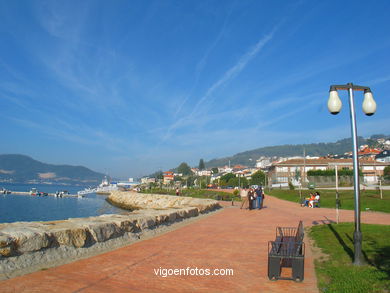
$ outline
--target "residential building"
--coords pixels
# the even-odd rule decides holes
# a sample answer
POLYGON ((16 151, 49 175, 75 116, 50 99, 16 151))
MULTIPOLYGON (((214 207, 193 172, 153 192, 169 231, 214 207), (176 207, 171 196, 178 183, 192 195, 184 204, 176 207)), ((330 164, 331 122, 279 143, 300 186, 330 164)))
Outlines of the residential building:
POLYGON ((272 162, 271 164, 271 158, 262 156, 263 157, 261 157, 257 160, 256 161, 256 167, 261 169, 265 169, 271 166, 272 162))
POLYGON ((198 170, 196 173, 196 175, 201 176, 210 176, 212 175, 212 171, 210 170, 198 170))
POLYGON ((365 146, 361 146, 359 151, 358 152, 358 156, 360 157, 375 158, 375 156, 381 153, 381 150, 374 148, 369 148, 366 144, 365 146))
MULTIPOLYGON (((344 169, 353 169, 352 159, 339 159, 322 158, 318 159, 296 159, 279 162, 273 164, 270 170, 270 176, 272 179, 272 183, 277 184, 284 184, 284 185, 290 181, 297 186, 301 182, 308 182, 307 176, 307 172, 311 170, 328 170, 338 168, 339 170, 344 169)), ((382 162, 377 162, 372 159, 360 159, 359 164, 363 174, 363 179, 365 183, 376 183, 381 175, 383 177, 383 171, 386 166, 390 165, 390 163, 382 162)))
POLYGON ((384 162, 385 164, 385 162, 389 163, 390 161, 390 150, 385 150, 383 151, 379 154, 375 156, 375 160, 379 162, 384 162))
POLYGON ((143 177, 145 178, 141 178, 141 183, 143 184, 154 183, 156 182, 156 178, 155 178, 143 177))
POLYGON ((232 168, 228 166, 223 166, 225 167, 218 167, 218 172, 221 173, 231 173, 233 172, 233 168, 232 168))
POLYGON ((233 171, 237 171, 242 170, 247 168, 247 166, 240 165, 237 165, 233 166, 233 171))
POLYGON ((170 171, 165 171, 167 172, 163 172, 163 182, 164 184, 168 184, 173 181, 174 181, 174 173, 170 171))

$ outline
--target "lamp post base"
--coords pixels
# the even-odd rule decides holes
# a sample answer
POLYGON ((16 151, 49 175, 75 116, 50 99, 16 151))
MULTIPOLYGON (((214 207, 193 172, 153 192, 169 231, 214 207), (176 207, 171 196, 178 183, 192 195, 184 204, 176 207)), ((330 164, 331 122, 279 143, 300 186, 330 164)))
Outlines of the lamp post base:
POLYGON ((353 264, 357 266, 364 265, 365 263, 364 258, 362 252, 362 235, 361 231, 354 231, 354 237, 353 235, 354 245, 354 260, 353 264))

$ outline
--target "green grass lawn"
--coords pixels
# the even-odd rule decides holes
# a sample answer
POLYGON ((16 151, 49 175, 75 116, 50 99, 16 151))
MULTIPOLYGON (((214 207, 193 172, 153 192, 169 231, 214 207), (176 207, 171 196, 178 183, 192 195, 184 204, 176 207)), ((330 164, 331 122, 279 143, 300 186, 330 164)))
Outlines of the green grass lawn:
MULTIPOLYGON (((365 191, 361 191, 360 203, 362 211, 370 210, 371 211, 378 211, 383 212, 390 213, 390 190, 383 190, 383 199, 380 199, 379 191, 373 190, 367 190, 365 191)), ((300 199, 299 190, 292 190, 274 189, 266 193, 275 197, 286 200, 299 203, 300 199)), ((339 192, 339 197, 341 201, 341 209, 354 210, 354 194, 353 190, 343 190, 339 192)), ((335 190, 319 190, 321 197, 321 207, 335 208, 335 198, 336 194, 335 190)), ((308 197, 310 190, 302 190, 302 197, 308 197)))
POLYGON ((315 246, 319 247, 325 255, 315 261, 315 268, 318 280, 318 286, 321 292, 390 292, 390 226, 386 225, 376 225, 362 224, 361 228, 363 237, 362 250, 367 264, 362 266, 356 266, 352 265, 354 248, 353 243, 353 237, 354 225, 351 223, 343 223, 341 224, 334 224, 313 226, 310 231, 309 235, 315 242, 315 246))

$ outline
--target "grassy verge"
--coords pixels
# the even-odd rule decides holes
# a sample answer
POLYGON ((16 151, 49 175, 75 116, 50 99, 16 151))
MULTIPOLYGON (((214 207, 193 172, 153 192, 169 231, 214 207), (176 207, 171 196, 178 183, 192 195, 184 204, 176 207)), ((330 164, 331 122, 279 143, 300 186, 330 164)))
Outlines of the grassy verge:
MULTIPOLYGON (((367 190, 365 191, 361 191, 361 195, 360 202, 362 211, 370 210, 371 211, 378 211, 383 212, 390 213, 390 190, 383 190, 383 199, 380 198, 379 191, 373 190, 367 190)), ((299 203, 300 199, 299 190, 288 190, 274 189, 267 193, 267 194, 286 200, 299 203)), ((353 190, 343 190, 339 192, 339 197, 341 201, 341 209, 354 210, 354 197, 353 190)), ((335 190, 318 190, 321 195, 321 207, 335 208, 335 190)), ((308 197, 310 191, 306 190, 302 190, 302 197, 308 197)))
MULTIPOLYGON (((180 191, 182 193, 179 195, 184 196, 198 198, 203 198, 221 200, 229 201, 233 200, 237 200, 240 198, 236 196, 235 196, 231 193, 220 191, 211 190, 205 189, 184 189, 180 191)), ((161 189, 146 189, 141 192, 144 193, 149 193, 162 194, 175 195, 175 190, 161 189)))
POLYGON ((352 265, 354 248, 353 243, 353 235, 354 227, 352 223, 334 224, 315 226, 311 228, 309 235, 315 242, 315 246, 319 247, 326 256, 315 261, 315 268, 318 280, 318 286, 321 292, 390 292, 390 226, 386 225, 376 225, 362 224, 362 231, 363 237, 362 250, 367 264, 362 266, 356 266, 352 265))

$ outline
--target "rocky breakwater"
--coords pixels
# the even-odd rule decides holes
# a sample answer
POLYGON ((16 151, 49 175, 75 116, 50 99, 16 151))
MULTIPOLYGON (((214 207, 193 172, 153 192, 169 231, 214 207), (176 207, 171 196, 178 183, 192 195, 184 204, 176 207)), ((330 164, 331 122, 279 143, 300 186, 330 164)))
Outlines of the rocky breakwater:
POLYGON ((220 207, 217 201, 212 200, 152 194, 144 194, 128 192, 113 192, 107 200, 123 208, 134 210, 126 214, 101 215, 96 217, 82 218, 75 218, 61 221, 43 222, 20 222, 0 224, 0 280, 64 263, 80 258, 86 257, 126 245, 139 240, 166 231, 177 222, 214 210, 220 207))
POLYGON ((134 192, 129 192, 113 191, 108 198, 109 201, 123 208, 128 209, 163 209, 172 208, 176 209, 181 208, 196 208, 200 214, 208 211, 213 210, 219 206, 218 202, 214 200, 186 197, 155 194, 142 194, 134 192))

